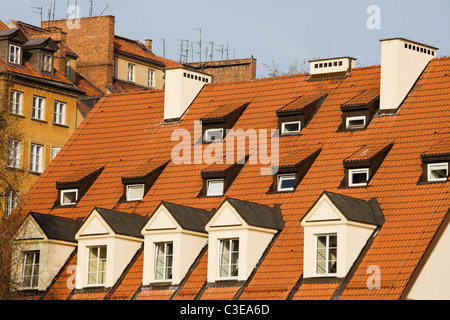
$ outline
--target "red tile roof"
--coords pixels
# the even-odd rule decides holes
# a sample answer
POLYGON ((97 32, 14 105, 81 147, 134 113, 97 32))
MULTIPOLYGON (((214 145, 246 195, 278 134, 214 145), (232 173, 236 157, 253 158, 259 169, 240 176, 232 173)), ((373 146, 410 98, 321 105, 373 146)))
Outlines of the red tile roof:
POLYGON ((0 20, 0 30, 7 29, 9 28, 0 20))
MULTIPOLYGON (((25 212, 32 211, 73 218, 86 217, 94 207, 107 208, 144 215, 151 214, 162 200, 184 205, 210 210, 217 208, 225 197, 197 197, 202 187, 201 173, 208 164, 179 164, 169 163, 140 204, 117 204, 123 193, 121 177, 132 168, 143 164, 154 156, 170 158, 172 147, 178 143, 170 139, 174 129, 186 129, 193 134, 194 122, 215 110, 219 106, 244 101, 252 101, 234 127, 244 129, 277 129, 276 111, 297 97, 325 90, 329 94, 301 135, 280 137, 280 155, 288 154, 297 149, 323 149, 294 192, 286 193, 267 193, 273 177, 260 174, 261 165, 247 163, 226 193, 227 197, 239 199, 271 206, 279 204, 286 224, 246 285, 239 299, 286 299, 298 287, 295 298, 331 298, 338 285, 305 283, 297 287, 303 273, 303 230, 299 221, 325 190, 368 201, 377 198, 386 220, 340 295, 340 299, 397 299, 401 297, 413 274, 450 207, 450 198, 444 196, 449 188, 447 183, 417 184, 422 171, 420 155, 445 138, 450 117, 450 78, 443 76, 450 73, 450 58, 439 58, 431 61, 399 110, 395 115, 375 117, 366 129, 355 132, 338 131, 342 118, 341 106, 365 90, 379 90, 380 66, 356 68, 344 79, 310 81, 306 74, 231 83, 209 84, 205 86, 179 123, 163 124, 164 91, 158 90, 140 93, 105 96, 94 108, 61 151, 61 156, 52 162, 25 197, 22 207, 25 212), (368 142, 389 141, 395 142, 367 188, 339 188, 344 175, 343 162, 368 142), (56 198, 55 182, 70 172, 70 164, 102 164, 106 160, 105 169, 78 204, 72 208, 52 208, 56 198), (382 271, 381 289, 372 290, 367 287, 367 268, 376 264, 382 271)), ((191 299, 199 294, 206 280, 207 257, 205 253, 178 293, 176 299, 191 299)), ((230 298, 235 291, 235 287, 210 287, 204 292, 212 296, 230 298)), ((132 286, 127 296, 131 295, 136 286, 132 286)))

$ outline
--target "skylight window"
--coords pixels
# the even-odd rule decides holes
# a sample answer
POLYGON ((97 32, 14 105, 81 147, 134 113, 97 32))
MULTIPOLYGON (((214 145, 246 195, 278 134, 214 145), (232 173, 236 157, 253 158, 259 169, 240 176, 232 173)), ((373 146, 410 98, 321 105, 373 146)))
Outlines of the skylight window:
POLYGON ((219 129, 209 129, 205 131, 204 136, 204 141, 207 142, 221 141, 223 138, 223 129, 221 128, 219 129))
POLYGON ((77 203, 78 197, 78 189, 70 189, 68 190, 61 190, 60 193, 60 199, 61 205, 65 206, 68 205, 74 205, 77 203))
POLYGON ((295 173, 290 173, 292 174, 282 174, 278 175, 278 186, 277 190, 280 192, 287 191, 293 191, 295 186, 296 181, 296 177, 295 173))
POLYGON ((207 180, 207 196, 222 196, 224 193, 224 179, 211 179, 207 180))
POLYGON ((301 121, 294 121, 290 122, 283 122, 282 125, 282 134, 296 134, 300 132, 301 128, 301 121))
POLYGON ((428 180, 431 181, 447 181, 448 177, 448 164, 449 163, 446 162, 442 163, 431 163, 427 165, 428 167, 428 180))
POLYGON ((364 116, 357 116, 353 117, 347 117, 346 120, 346 129, 352 130, 350 129, 361 129, 365 128, 366 122, 366 117, 364 116))
POLYGON ((349 186, 353 187, 366 186, 369 180, 369 168, 362 168, 360 169, 349 169, 348 176, 349 174, 349 186))
POLYGON ((127 185, 127 201, 138 201, 143 199, 144 195, 144 189, 145 185, 143 184, 135 184, 133 185, 127 185))

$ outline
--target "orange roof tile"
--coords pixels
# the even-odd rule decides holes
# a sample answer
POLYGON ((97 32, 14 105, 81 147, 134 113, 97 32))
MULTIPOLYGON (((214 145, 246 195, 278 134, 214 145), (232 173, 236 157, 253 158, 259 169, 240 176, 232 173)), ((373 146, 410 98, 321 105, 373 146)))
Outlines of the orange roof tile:
POLYGON ((219 287, 208 287, 205 291, 201 297, 201 300, 232 300, 233 298, 241 287, 242 286, 221 286, 219 287))
POLYGON ((0 20, 0 30, 7 29, 9 28, 0 20))
POLYGON ((176 289, 163 289, 157 290, 159 289, 155 289, 151 290, 142 290, 136 298, 136 300, 169 300, 174 293, 176 289))

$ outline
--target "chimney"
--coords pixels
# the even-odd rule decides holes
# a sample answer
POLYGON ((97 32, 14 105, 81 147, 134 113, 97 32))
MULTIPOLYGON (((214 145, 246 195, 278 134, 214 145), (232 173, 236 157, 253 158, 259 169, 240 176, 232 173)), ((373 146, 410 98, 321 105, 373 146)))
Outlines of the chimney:
POLYGON ((165 69, 165 86, 164 109, 164 121, 172 121, 180 119, 187 110, 205 84, 212 83, 212 76, 207 74, 181 67, 169 69, 165 69))
POLYGON ((340 57, 338 58, 333 58, 314 60, 310 60, 310 70, 311 80, 318 79, 330 78, 343 77, 354 68, 355 62, 356 59, 351 57, 340 57))
POLYGON ((380 113, 385 114, 394 113, 398 108, 406 97, 413 86, 431 59, 435 58, 437 48, 400 38, 381 39, 381 72, 380 95, 380 113))
POLYGON ((152 51, 152 40, 150 39, 145 39, 145 46, 151 53, 152 51))

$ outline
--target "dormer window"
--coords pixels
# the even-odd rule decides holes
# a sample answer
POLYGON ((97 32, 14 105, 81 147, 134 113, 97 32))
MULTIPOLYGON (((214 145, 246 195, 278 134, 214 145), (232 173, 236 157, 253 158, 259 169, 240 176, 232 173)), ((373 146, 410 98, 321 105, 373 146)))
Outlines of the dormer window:
POLYGON ((347 117, 346 120, 346 128, 347 130, 360 129, 364 129, 366 125, 366 116, 356 116, 354 117, 347 117))
POLYGON ((295 187, 296 183, 296 175, 295 173, 291 173, 289 174, 279 174, 277 178, 277 189, 279 192, 288 191, 293 191, 295 187))
POLYGON ((23 272, 22 285, 22 289, 37 289, 39 284, 39 267, 40 251, 34 252, 24 252, 23 272))
POLYGON ((77 203, 78 197, 78 189, 70 189, 66 190, 61 190, 60 193, 60 202, 62 206, 73 205, 74 205, 77 203))
POLYGON ((300 133, 301 127, 301 121, 293 121, 289 122, 282 122, 281 133, 283 135, 296 134, 300 133))
POLYGON ((41 68, 42 66, 42 71, 48 72, 52 72, 53 68, 53 59, 52 55, 47 54, 43 53, 45 54, 42 54, 42 61, 41 68))
POLYGON ((173 254, 173 242, 165 242, 156 244, 155 263, 155 280, 172 280, 173 254))
POLYGON ((104 285, 105 282, 107 257, 107 246, 99 246, 97 247, 92 247, 88 248, 88 257, 87 284, 89 286, 99 286, 104 285))
POLYGON ((11 44, 9 47, 9 62, 15 64, 20 64, 21 62, 21 47, 14 45, 11 44))
POLYGON ((131 82, 135 82, 135 65, 130 63, 128 65, 128 81, 131 82))
POLYGON ((316 235, 316 251, 315 272, 317 276, 326 276, 335 275, 337 272, 337 234, 327 234, 325 235, 316 235))
POLYGON ((428 176, 428 181, 432 182, 447 181, 448 177, 448 162, 443 162, 441 163, 431 163, 427 164, 428 176))
POLYGON ((325 99, 327 95, 321 93, 319 94, 302 96, 293 100, 278 110, 276 112, 278 119, 278 126, 281 136, 299 134, 309 123, 325 99))
POLYGON ((350 169, 348 170, 349 184, 350 187, 356 187, 367 186, 367 184, 369 180, 369 168, 363 168, 359 169, 350 169))
POLYGON ((138 201, 143 199, 144 195, 144 189, 145 185, 143 184, 136 184, 132 185, 128 185, 126 186, 127 190, 126 193, 127 201, 138 201))
POLYGON ((234 278, 238 277, 239 265, 239 239, 226 239, 220 241, 220 252, 219 275, 220 278, 234 278))
POLYGON ((204 136, 204 142, 209 142, 222 141, 223 137, 223 132, 224 132, 222 128, 218 129, 209 129, 205 131, 204 136))
POLYGON ((207 196, 221 196, 224 194, 224 190, 225 180, 223 179, 208 179, 207 182, 207 196))

